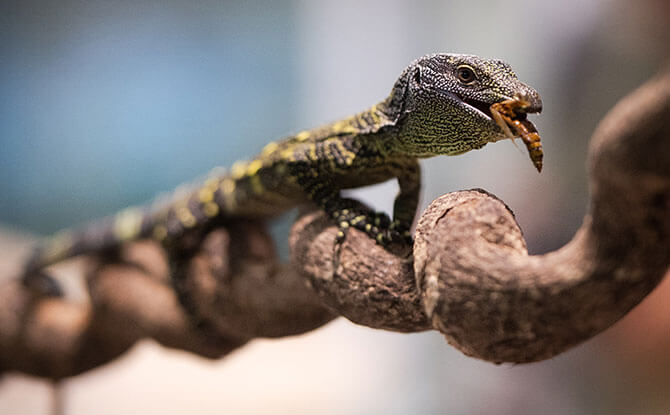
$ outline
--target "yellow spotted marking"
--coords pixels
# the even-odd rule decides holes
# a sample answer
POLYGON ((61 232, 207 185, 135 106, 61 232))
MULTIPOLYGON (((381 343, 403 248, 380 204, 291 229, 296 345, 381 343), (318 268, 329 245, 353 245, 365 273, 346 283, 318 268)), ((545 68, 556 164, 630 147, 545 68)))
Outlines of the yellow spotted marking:
POLYGON ((236 185, 235 186, 235 181, 230 178, 225 178, 221 183, 221 189, 226 196, 230 196, 234 193, 236 185))
POLYGON ((302 131, 295 136, 295 139, 298 141, 306 141, 311 135, 309 131, 302 131))
POLYGON ((252 176, 258 173, 259 170, 263 167, 263 163, 262 161, 257 159, 258 160, 254 160, 248 164, 246 172, 247 175, 252 176))
POLYGON ((355 156, 355 154, 351 151, 347 150, 341 142, 340 140, 335 140, 334 142, 340 153, 345 159, 345 164, 350 167, 353 163, 355 156))
POLYGON ((349 119, 345 120, 342 120, 335 123, 332 127, 334 133, 352 133, 357 132, 356 128, 351 125, 351 121, 349 119))
POLYGON ((124 241, 132 239, 140 233, 143 214, 138 208, 129 208, 123 210, 117 214, 114 222, 113 229, 114 234, 120 241, 124 241))
POLYGON ((356 217, 351 221, 352 226, 353 225, 355 225, 360 222, 364 220, 365 220, 365 216, 361 215, 356 217))
POLYGON ((212 202, 208 202, 203 205, 203 211, 209 218, 216 216, 219 212, 219 208, 217 204, 212 202))
POLYGON ((198 195, 199 200, 201 203, 205 203, 210 202, 212 201, 214 197, 214 193, 210 187, 204 187, 199 190, 198 195))
POLYGON ((333 127, 334 132, 341 132, 345 127, 348 123, 342 120, 333 124, 332 129, 333 127))
POLYGON ((377 112, 377 106, 376 104, 372 106, 369 112, 369 113, 375 124, 379 124, 381 120, 381 119, 378 113, 377 112))
POLYGON ((197 221, 188 208, 184 206, 177 209, 176 213, 177 217, 184 227, 189 228, 196 226, 197 221))
POLYGON ((221 189, 224 195, 224 202, 226 207, 229 211, 233 211, 236 207, 235 192, 236 184, 234 180, 230 178, 225 178, 221 184, 221 189))
POLYGON ((271 142, 264 146, 264 147, 261 152, 262 155, 266 156, 271 154, 278 149, 279 145, 275 142, 271 142))
POLYGON ((280 156, 282 159, 289 160, 293 160, 295 156, 294 153, 294 149, 292 148, 288 148, 281 151, 280 156))
POLYGON ((247 162, 243 161, 237 161, 232 165, 231 169, 231 173, 232 177, 238 179, 244 176, 246 172, 247 166, 247 162))
POLYGON ((167 236, 167 228, 163 225, 157 225, 153 230, 152 235, 153 233, 153 238, 159 241, 160 241, 164 240, 167 236))

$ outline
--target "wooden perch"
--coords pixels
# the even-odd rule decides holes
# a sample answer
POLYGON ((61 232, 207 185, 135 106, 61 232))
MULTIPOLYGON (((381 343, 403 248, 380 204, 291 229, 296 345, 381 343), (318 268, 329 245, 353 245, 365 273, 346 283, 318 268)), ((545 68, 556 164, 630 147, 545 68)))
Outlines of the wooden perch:
POLYGON ((170 282, 165 254, 159 246, 151 242, 134 243, 122 250, 117 258, 89 258, 88 264, 80 263, 77 269, 86 276, 89 301, 75 302, 67 298, 32 298, 15 279, 0 286, 0 370, 5 371, 13 370, 56 379, 74 375, 113 360, 142 338, 151 338, 166 346, 186 350, 204 357, 219 358, 256 337, 276 337, 297 334, 315 329, 337 316, 324 307, 290 265, 278 263, 273 244, 262 223, 241 221, 208 234, 190 264, 190 270, 186 284, 190 297, 197 305, 197 325, 192 316, 185 313, 170 282))
POLYGON ((494 362, 528 362, 551 357, 607 328, 643 299, 658 284, 670 264, 670 72, 651 81, 620 102, 603 121, 592 138, 589 160, 591 195, 589 213, 573 240, 560 250, 542 256, 528 256, 521 232, 510 209, 483 189, 451 193, 436 199, 419 219, 413 250, 403 246, 387 252, 357 230, 350 230, 343 245, 335 246, 336 228, 319 210, 303 213, 294 225, 290 237, 293 265, 279 263, 263 223, 237 222, 209 234, 190 263, 184 286, 192 306, 189 315, 183 311, 168 280, 164 253, 148 241, 128 246, 114 259, 90 261, 85 270, 90 302, 32 298, 13 281, 0 287, 0 368, 56 378, 73 375, 113 360, 141 338, 150 337, 165 345, 215 359, 257 337, 277 337, 310 331, 340 314, 357 323, 376 328, 406 332, 435 329, 466 354, 494 362))

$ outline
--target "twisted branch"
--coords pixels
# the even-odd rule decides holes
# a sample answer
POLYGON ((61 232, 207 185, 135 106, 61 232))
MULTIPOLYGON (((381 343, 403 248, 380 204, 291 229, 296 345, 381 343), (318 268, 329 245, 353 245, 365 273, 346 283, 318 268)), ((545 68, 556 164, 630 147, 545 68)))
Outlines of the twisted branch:
POLYGON ((114 359, 140 338, 150 337, 166 345, 217 359, 256 337, 277 337, 310 331, 340 314, 363 326, 406 332, 436 329, 465 354, 495 362, 528 362, 551 357, 607 328, 643 299, 658 284, 670 263, 670 72, 651 81, 620 102, 601 123, 591 142, 589 166, 592 193, 589 213, 572 241, 560 250, 545 255, 529 256, 513 214, 500 200, 480 189, 451 193, 436 199, 419 219, 412 253, 406 246, 388 252, 354 229, 339 248, 335 243, 337 230, 321 211, 304 212, 294 225, 290 237, 293 265, 279 263, 263 223, 240 222, 210 233, 191 262, 186 288, 196 308, 197 325, 182 311, 168 282, 164 255, 156 246, 145 242, 125 247, 119 258, 93 261, 86 269, 90 301, 76 303, 68 300, 32 298, 13 281, 0 288, 0 368, 55 378, 70 376, 114 359))

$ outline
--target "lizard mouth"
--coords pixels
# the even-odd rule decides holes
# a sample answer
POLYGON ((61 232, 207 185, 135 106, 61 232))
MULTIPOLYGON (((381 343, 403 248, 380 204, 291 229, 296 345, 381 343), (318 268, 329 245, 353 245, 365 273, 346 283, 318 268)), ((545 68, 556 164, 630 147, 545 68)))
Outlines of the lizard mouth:
POLYGON ((479 112, 487 118, 491 120, 493 119, 493 117, 490 109, 491 103, 489 103, 459 96, 460 100, 467 105, 471 107, 479 112))
POLYGON ((492 103, 481 101, 475 99, 467 98, 457 93, 449 91, 439 91, 444 94, 461 103, 472 109, 476 112, 481 116, 494 123, 493 116, 491 112, 490 107, 492 103))
MULTIPOLYGON (((491 105, 495 104, 474 99, 468 98, 458 95, 456 95, 463 103, 479 112, 480 114, 493 121, 493 116, 491 110, 491 105)), ((527 114, 537 113, 541 113, 541 103, 539 108, 526 108, 523 112, 519 112, 516 116, 516 120, 525 120, 527 114)))

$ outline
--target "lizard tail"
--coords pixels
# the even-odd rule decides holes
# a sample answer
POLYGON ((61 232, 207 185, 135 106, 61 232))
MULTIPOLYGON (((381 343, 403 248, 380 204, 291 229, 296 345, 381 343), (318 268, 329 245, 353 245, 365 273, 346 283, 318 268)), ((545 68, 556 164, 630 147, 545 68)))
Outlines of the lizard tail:
MULTIPOLYGON (((217 170, 201 185, 184 185, 171 194, 158 198, 148 206, 127 208, 112 216, 94 222, 79 228, 67 229, 43 240, 38 243, 24 265, 22 279, 24 286, 42 293, 60 294, 56 282, 43 271, 46 267, 76 256, 94 253, 103 253, 131 241, 150 238, 165 244, 179 239, 182 234, 205 224, 212 224, 215 220, 237 213, 238 205, 248 200, 252 193, 238 190, 253 188, 254 178, 243 175, 237 177, 221 174, 217 170)), ((276 211, 278 206, 270 204, 267 209, 276 211)), ((256 186, 263 184, 256 179, 256 186)))
POLYGON ((62 261, 79 255, 96 252, 104 252, 119 246, 127 241, 145 238, 151 236, 155 226, 156 216, 150 209, 134 208, 128 208, 110 217, 96 221, 91 224, 78 228, 63 230, 38 242, 24 265, 21 279, 24 285, 29 288, 53 294, 57 290, 51 278, 43 272, 44 268, 62 261))

